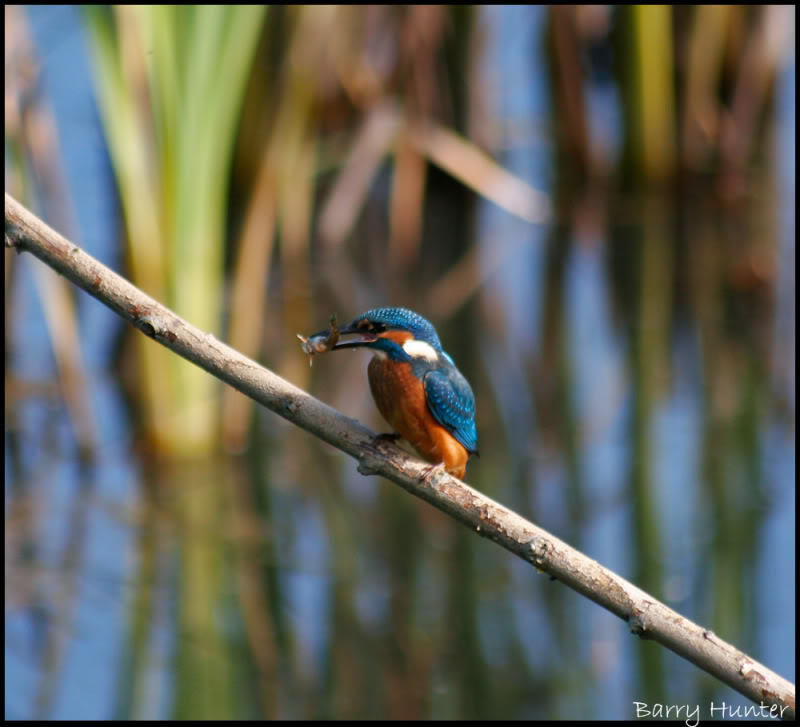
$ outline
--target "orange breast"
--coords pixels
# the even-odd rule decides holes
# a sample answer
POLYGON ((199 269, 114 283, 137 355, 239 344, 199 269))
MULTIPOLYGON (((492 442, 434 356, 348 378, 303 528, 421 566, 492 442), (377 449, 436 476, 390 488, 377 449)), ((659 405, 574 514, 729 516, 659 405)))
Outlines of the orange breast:
POLYGON ((446 470, 457 477, 463 479, 469 454, 467 450, 443 427, 436 421, 428 409, 422 381, 412 374, 410 364, 395 362, 375 356, 369 364, 368 375, 372 395, 381 414, 394 429, 415 448, 422 458, 434 464, 444 462, 446 470))

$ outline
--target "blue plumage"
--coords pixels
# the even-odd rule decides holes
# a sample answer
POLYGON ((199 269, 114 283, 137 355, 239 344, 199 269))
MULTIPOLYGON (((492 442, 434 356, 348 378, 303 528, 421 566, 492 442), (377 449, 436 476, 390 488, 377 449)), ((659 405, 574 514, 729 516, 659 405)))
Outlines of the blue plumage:
POLYGON ((432 370, 426 373, 423 380, 428 406, 435 419, 443 426, 471 453, 477 453, 477 433, 474 419, 475 409, 474 395, 469 384, 460 372, 452 365, 445 370, 432 370))
POLYGON ((383 307, 369 310, 355 320, 368 320, 375 324, 384 326, 388 329, 400 329, 409 331, 413 335, 415 340, 425 341, 441 352, 442 347, 437 333, 433 325, 425 318, 411 310, 399 307, 383 307))
POLYGON ((333 348, 366 347, 377 354, 369 366, 370 386, 377 405, 385 419, 425 457, 432 462, 444 462, 449 472, 463 478, 468 457, 478 453, 474 395, 468 382, 456 367, 452 359, 443 349, 436 330, 427 319, 406 308, 382 307, 369 310, 338 331, 343 336, 356 335, 355 339, 337 343, 333 348))

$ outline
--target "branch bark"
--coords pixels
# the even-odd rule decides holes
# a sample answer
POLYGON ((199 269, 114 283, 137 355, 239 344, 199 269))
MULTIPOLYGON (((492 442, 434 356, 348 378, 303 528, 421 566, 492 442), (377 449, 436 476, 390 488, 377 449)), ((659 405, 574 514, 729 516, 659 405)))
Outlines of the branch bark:
POLYGON ((426 501, 626 621, 632 633, 658 642, 759 704, 773 716, 795 719, 795 686, 706 629, 686 619, 651 596, 562 541, 443 471, 435 471, 428 480, 420 480, 428 466, 389 444, 373 445, 373 432, 187 322, 48 227, 7 193, 5 197, 5 246, 29 252, 105 304, 144 333, 281 416, 355 458, 362 474, 379 474, 426 501))

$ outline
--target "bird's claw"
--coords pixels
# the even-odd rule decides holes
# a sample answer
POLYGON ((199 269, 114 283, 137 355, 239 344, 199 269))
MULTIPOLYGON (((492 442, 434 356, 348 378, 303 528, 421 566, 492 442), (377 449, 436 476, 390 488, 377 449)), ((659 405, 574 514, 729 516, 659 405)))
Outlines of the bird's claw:
POLYGON ((434 473, 442 472, 446 471, 444 462, 443 462, 426 467, 423 473, 419 479, 420 484, 424 482, 428 484, 432 484, 431 479, 434 473))
POLYGON ((375 448, 380 448, 380 445, 387 442, 395 443, 403 436, 396 432, 391 433, 382 433, 378 434, 372 439, 372 443, 375 448))

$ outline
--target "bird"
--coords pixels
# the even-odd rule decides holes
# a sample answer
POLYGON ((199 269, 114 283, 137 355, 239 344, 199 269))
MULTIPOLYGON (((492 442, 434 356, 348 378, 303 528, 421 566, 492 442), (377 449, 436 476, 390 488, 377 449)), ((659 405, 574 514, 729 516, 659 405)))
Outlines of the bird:
MULTIPOLYGON (((425 460, 433 465, 425 474, 425 479, 436 469, 440 468, 463 480, 470 455, 478 455, 474 394, 469 383, 456 366, 451 356, 444 351, 435 328, 428 320, 412 310, 399 307, 380 307, 368 310, 337 331, 340 336, 355 336, 356 338, 335 343, 329 350, 360 347, 370 350, 373 356, 368 366, 368 380, 372 396, 380 413, 395 431, 378 437, 392 439, 403 438, 425 460)), ((324 331, 312 336, 312 340, 320 340, 327 335, 324 331)))

